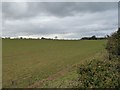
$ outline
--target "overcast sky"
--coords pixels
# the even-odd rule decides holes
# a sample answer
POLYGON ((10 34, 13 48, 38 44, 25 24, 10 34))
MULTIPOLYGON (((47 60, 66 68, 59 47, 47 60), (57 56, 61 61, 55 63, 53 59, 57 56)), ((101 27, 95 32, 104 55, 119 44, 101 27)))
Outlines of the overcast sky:
POLYGON ((3 21, 2 23, 3 27, 2 36, 17 37, 23 36, 24 37, 41 37, 54 38, 55 36, 59 36, 57 37, 63 39, 67 38, 72 39, 77 39, 82 37, 95 35, 98 36, 104 36, 108 34, 110 34, 117 30, 118 26, 118 3, 116 2, 69 2, 22 2, 3 2, 2 5, 2 12, 3 18, 2 16, 3 21))

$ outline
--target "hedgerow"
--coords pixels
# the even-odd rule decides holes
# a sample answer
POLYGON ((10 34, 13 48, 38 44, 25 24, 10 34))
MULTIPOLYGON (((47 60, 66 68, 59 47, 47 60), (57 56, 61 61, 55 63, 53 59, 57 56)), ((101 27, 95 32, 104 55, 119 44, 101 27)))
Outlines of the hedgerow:
POLYGON ((83 65, 81 65, 78 69, 78 87, 89 88, 120 88, 120 63, 119 65, 120 57, 120 27, 117 32, 113 33, 108 39, 108 41, 106 47, 106 48, 108 52, 109 58, 104 58, 104 60, 93 60, 87 64, 83 65))
POLYGON ((107 45, 106 48, 109 54, 109 58, 110 60, 115 57, 119 58, 120 56, 120 27, 117 32, 113 33, 108 39, 107 45))
POLYGON ((106 60, 92 60, 92 61, 85 65, 81 65, 78 69, 78 87, 83 88, 119 88, 120 86, 120 81, 119 83, 120 79, 119 75, 120 69, 119 71, 120 66, 118 65, 118 61, 120 60, 108 60, 110 61, 106 60))

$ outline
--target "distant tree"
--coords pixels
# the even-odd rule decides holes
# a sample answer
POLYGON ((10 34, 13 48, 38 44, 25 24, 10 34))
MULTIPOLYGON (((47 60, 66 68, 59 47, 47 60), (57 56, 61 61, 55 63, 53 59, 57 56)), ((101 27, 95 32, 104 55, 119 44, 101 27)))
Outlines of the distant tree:
POLYGON ((23 39, 21 36, 20 39, 23 39))
POLYGON ((5 37, 5 39, 10 39, 10 37, 5 37))
POLYGON ((90 38, 93 40, 97 39, 95 35, 94 35, 90 38))
POLYGON ((45 39, 43 36, 41 39, 45 39))
POLYGON ((59 37, 55 36, 55 40, 56 39, 59 37))

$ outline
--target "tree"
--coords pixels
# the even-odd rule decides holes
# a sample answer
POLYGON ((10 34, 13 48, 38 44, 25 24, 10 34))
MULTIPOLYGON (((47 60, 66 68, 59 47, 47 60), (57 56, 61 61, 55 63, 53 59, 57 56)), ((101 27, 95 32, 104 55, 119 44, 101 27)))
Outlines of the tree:
POLYGON ((95 35, 94 35, 90 38, 93 40, 97 39, 95 35))
POLYGON ((23 39, 21 36, 20 39, 23 39))
POLYGON ((56 39, 59 37, 55 36, 55 40, 56 39))
POLYGON ((43 36, 41 39, 45 39, 43 36))

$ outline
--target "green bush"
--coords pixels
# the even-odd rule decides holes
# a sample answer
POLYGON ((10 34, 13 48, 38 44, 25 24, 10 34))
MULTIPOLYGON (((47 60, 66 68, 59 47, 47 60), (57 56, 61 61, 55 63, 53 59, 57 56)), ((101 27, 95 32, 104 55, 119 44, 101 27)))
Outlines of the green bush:
POLYGON ((119 60, 110 60, 112 61, 106 60, 101 60, 103 61, 97 60, 92 60, 91 62, 85 65, 80 66, 78 69, 78 83, 79 81, 78 86, 80 88, 118 88, 120 87, 120 83, 119 80, 120 82, 119 73, 119 67, 118 62, 115 62, 119 60))
POLYGON ((120 55, 120 29, 118 29, 118 31, 112 34, 108 39, 106 50, 107 48, 109 55, 109 59, 113 58, 115 55, 115 57, 119 57, 120 55))

